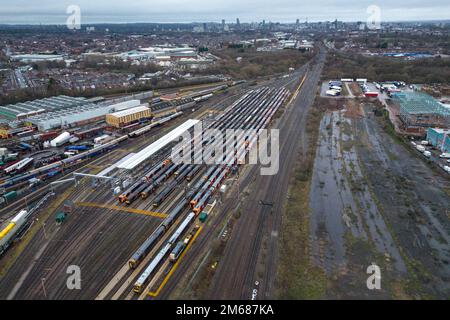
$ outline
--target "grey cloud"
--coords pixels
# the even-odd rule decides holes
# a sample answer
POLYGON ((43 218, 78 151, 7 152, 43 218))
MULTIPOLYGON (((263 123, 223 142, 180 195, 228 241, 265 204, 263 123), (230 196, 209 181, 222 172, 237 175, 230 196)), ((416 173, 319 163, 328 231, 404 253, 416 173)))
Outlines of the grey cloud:
POLYGON ((303 20, 308 17, 309 21, 320 20, 334 20, 335 18, 346 21, 353 20, 365 20, 367 16, 366 9, 370 4, 380 6, 383 20, 438 19, 445 19, 450 17, 450 2, 446 0, 432 0, 428 1, 418 0, 380 0, 376 1, 346 0, 320 0, 316 1, 290 0, 150 0, 60 0, 56 1, 52 0, 0 0, 0 19, 12 23, 14 19, 24 21, 28 17, 39 20, 39 23, 52 23, 63 22, 66 15, 65 11, 68 5, 75 4, 79 5, 83 16, 90 22, 105 22, 110 19, 122 22, 128 21, 133 22, 137 21, 158 22, 219 21, 223 18, 229 21, 239 17, 243 21, 254 21, 263 19, 275 21, 291 21, 297 18, 303 20))

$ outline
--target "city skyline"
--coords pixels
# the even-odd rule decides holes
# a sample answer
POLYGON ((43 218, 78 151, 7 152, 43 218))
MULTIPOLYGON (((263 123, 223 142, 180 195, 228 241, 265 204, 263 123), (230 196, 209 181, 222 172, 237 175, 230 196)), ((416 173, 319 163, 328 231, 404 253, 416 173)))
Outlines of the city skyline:
POLYGON ((370 14, 366 12, 368 7, 372 5, 380 6, 381 14, 381 22, 446 20, 450 15, 450 5, 447 1, 437 0, 425 3, 416 0, 391 2, 382 0, 376 2, 368 1, 335 1, 325 0, 312 4, 305 1, 279 0, 275 3, 267 1, 258 1, 252 0, 243 2, 234 0, 209 2, 202 0, 190 1, 188 6, 180 0, 154 1, 136 0, 126 4, 118 1, 105 1, 101 0, 94 3, 84 0, 74 1, 60 1, 56 3, 46 0, 41 1, 37 8, 31 0, 19 0, 11 3, 4 0, 0 0, 0 24, 64 24, 69 14, 66 13, 67 7, 74 4, 80 6, 83 23, 91 24, 96 23, 178 23, 211 22, 221 23, 222 19, 234 23, 238 17, 242 23, 257 22, 264 20, 268 22, 294 23, 298 19, 302 22, 332 21, 336 19, 347 22, 356 21, 366 21, 370 14))

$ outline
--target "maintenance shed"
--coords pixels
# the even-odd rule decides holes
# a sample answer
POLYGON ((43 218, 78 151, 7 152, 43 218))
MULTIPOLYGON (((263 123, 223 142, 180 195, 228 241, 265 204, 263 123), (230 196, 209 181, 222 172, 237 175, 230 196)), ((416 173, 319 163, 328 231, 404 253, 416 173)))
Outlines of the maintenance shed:
POLYGON ((140 151, 125 161, 116 166, 117 168, 128 171, 133 170, 147 160, 153 155, 166 146, 170 143, 177 139, 185 132, 191 129, 196 124, 200 121, 196 119, 189 119, 179 126, 163 136, 140 151))
POLYGON ((113 113, 106 115, 106 121, 108 124, 118 128, 126 125, 131 123, 139 121, 143 119, 150 119, 152 114, 151 109, 146 106, 140 106, 132 108, 113 113))

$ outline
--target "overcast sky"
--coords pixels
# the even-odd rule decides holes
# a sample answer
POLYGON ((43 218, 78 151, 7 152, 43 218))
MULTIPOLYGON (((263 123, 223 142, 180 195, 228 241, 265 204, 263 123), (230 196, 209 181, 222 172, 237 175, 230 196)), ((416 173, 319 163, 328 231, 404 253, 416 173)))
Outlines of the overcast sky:
POLYGON ((120 22, 178 22, 209 21, 218 22, 225 18, 229 23, 239 17, 242 22, 260 21, 264 19, 268 21, 293 22, 298 18, 303 22, 306 18, 310 21, 338 20, 349 21, 366 21, 369 15, 366 11, 369 5, 376 5, 380 7, 382 21, 429 20, 450 19, 450 0, 309 0, 170 0, 0 0, 0 23, 20 23, 45 24, 49 23, 64 24, 68 16, 66 12, 67 7, 72 4, 78 5, 81 9, 81 23, 120 22))

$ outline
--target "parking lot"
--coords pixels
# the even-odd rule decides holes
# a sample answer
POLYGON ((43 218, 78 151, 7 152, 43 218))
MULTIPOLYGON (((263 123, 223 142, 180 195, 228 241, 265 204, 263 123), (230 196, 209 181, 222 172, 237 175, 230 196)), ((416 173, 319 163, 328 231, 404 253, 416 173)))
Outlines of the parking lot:
POLYGON ((426 158, 444 171, 450 175, 450 171, 445 169, 445 167, 449 167, 450 169, 450 158, 439 157, 442 153, 442 152, 436 148, 432 146, 425 140, 412 140, 411 145, 421 156, 426 158), (417 150, 419 145, 423 147, 423 151, 417 150), (428 153, 425 152, 429 151, 429 155, 427 156, 428 153))

